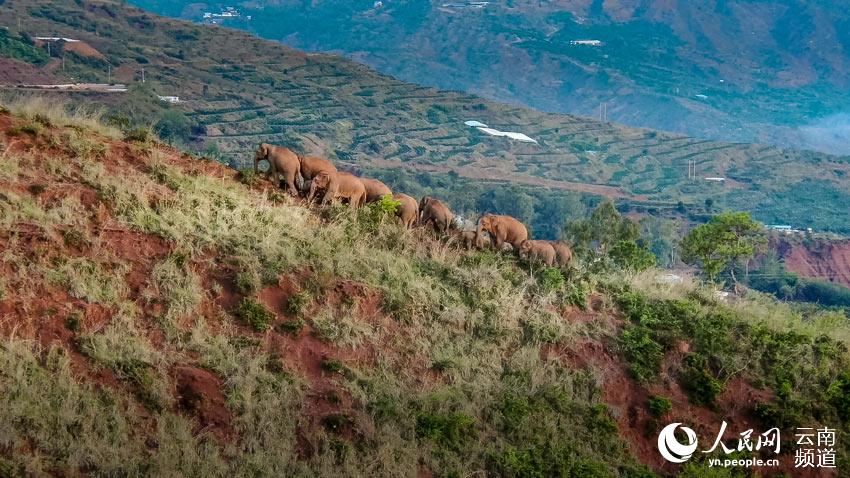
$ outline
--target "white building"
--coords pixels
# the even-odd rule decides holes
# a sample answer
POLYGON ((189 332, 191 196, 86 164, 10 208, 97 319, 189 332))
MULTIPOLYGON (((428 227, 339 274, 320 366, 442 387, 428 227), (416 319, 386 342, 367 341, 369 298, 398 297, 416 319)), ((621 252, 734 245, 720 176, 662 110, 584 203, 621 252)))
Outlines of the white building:
POLYGON ((599 40, 572 40, 570 43, 572 45, 595 46, 594 47, 602 46, 603 42, 599 40))

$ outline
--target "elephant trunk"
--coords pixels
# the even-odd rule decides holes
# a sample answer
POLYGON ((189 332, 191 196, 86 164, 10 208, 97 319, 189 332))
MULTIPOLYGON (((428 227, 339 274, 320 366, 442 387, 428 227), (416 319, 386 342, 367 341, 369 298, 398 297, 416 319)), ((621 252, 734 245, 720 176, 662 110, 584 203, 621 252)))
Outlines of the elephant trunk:
POLYGON ((474 238, 475 246, 477 247, 481 247, 481 235, 484 231, 484 229, 483 225, 479 220, 479 222, 476 229, 474 238))

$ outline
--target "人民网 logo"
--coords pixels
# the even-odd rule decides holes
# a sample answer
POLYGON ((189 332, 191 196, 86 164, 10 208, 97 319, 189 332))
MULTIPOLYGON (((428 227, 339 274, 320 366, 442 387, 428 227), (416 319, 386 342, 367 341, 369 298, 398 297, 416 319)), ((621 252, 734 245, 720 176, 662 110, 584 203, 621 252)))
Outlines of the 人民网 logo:
POLYGON ((696 434, 691 428, 680 426, 682 423, 672 423, 660 431, 658 438, 658 449, 662 456, 668 461, 674 463, 683 463, 691 457, 698 447, 696 434), (686 444, 681 444, 675 434, 677 427, 685 433, 687 442, 686 444))

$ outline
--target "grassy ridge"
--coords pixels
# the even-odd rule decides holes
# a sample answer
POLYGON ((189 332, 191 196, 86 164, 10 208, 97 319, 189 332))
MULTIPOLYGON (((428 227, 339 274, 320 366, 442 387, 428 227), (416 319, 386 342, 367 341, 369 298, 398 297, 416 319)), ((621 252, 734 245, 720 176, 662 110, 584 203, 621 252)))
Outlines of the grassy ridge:
MULTIPOLYGON (((845 398, 848 330, 844 320, 818 309, 801 312, 765 299, 725 304, 699 285, 664 286, 652 272, 643 275, 588 273, 580 263, 564 277, 559 271, 527 269, 508 256, 460 250, 419 232, 410 233, 371 208, 354 213, 341 206, 312 211, 278 193, 239 184, 234 170, 185 156, 149 140, 127 143, 110 138, 118 132, 78 113, 73 118, 53 106, 12 106, 19 116, 1 114, 0 225, 0 310, 4 316, 0 349, 0 417, 7 426, 0 452, 0 470, 9 475, 42 473, 256 475, 413 475, 423 470, 443 477, 482 472, 506 476, 652 476, 641 461, 658 466, 656 454, 637 454, 641 442, 651 444, 660 421, 631 422, 629 415, 651 407, 646 395, 672 398, 659 420, 693 422, 693 409, 718 419, 726 413, 743 413, 782 427, 826 425, 840 429, 840 460, 846 460, 845 426, 850 415, 845 398), (726 403, 744 403, 725 385, 737 380, 766 393, 764 401, 726 410, 726 403), (633 391, 624 403, 615 399, 622 386, 633 391), (182 380, 185 370, 209 380, 182 380), (690 344, 689 358, 678 355, 682 342, 690 344)), ((700 477, 699 462, 683 470, 700 477)))
MULTIPOLYGON (((143 99, 149 102, 153 93, 178 95, 187 100, 180 108, 204 131, 203 142, 190 145, 231 165, 245 165, 258 141, 286 144, 346 162, 351 168, 404 169, 432 174, 454 173, 480 184, 509 181, 542 191, 555 189, 613 196, 628 204, 673 207, 681 200, 686 206, 701 207, 707 198, 722 207, 752 211, 758 220, 847 232, 841 213, 849 205, 847 159, 814 153, 785 151, 765 146, 719 143, 651 131, 627 128, 566 115, 547 114, 485 101, 474 96, 440 91, 400 82, 338 57, 305 54, 235 31, 167 20, 111 2, 91 2, 80 5, 42 0, 0 5, 10 19, 22 15, 26 29, 80 37, 108 56, 118 80, 129 82, 140 79, 142 67, 150 83, 143 99), (522 131, 541 141, 537 146, 488 137, 462 122, 474 118, 497 128, 522 131), (732 180, 724 187, 687 177, 688 161, 696 161, 700 176, 725 176, 732 180)), ((105 79, 105 69, 74 63, 75 72, 105 79)), ((113 96, 96 99, 124 111, 137 103, 113 96)), ((559 224, 540 224, 540 229, 559 229, 559 224)), ((447 198, 457 207, 467 199, 447 198)))

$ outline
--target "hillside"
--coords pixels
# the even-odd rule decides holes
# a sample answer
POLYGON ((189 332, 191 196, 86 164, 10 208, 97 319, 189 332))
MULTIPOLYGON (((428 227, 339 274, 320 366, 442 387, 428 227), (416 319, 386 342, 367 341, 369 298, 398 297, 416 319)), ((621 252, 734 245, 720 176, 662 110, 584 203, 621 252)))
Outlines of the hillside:
POLYGON ((165 14, 200 21, 202 12, 216 12, 223 6, 236 6, 243 15, 223 22, 300 49, 339 52, 401 79, 440 88, 467 91, 500 101, 530 106, 537 109, 599 117, 603 103, 609 119, 626 124, 677 132, 699 138, 760 143, 849 154, 847 126, 850 49, 850 18, 842 2, 799 0, 720 0, 695 2, 678 0, 578 1, 548 1, 472 2, 389 0, 380 3, 337 0, 303 1, 252 1, 218 2, 136 0, 131 3, 165 14), (601 46, 573 45, 572 40, 601 40, 601 46))
MULTIPOLYGON (((721 419, 735 424, 725 435, 730 440, 746 428, 781 427, 786 437, 798 426, 838 428, 838 466, 848 464, 846 429, 850 415, 846 318, 815 309, 797 310, 764 298, 719 302, 714 293, 695 284, 664 285, 653 271, 642 275, 586 273, 580 264, 565 276, 555 269, 530 270, 508 255, 460 250, 422 231, 405 231, 374 208, 352 213, 342 206, 311 210, 260 182, 247 188, 236 171, 215 162, 191 157, 144 136, 122 141, 120 132, 79 111, 69 114, 52 103, 29 101, 0 110, 0 421, 0 471, 5 476, 57 475, 290 476, 586 476, 650 477, 657 473, 705 477, 705 454, 680 467, 665 463, 655 451, 656 434, 662 424, 680 420, 695 429, 701 440, 713 440, 721 419)), ((793 470, 793 446, 784 446, 777 470, 793 470)))
MULTIPOLYGON (((850 206, 850 159, 809 152, 786 151, 767 146, 713 142, 564 115, 548 114, 492 102, 470 95, 416 86, 383 76, 364 66, 334 56, 307 54, 236 31, 165 19, 109 1, 65 2, 42 0, 18 0, 0 5, 0 19, 15 37, 19 18, 22 29, 83 40, 108 58, 114 80, 131 85, 128 94, 88 94, 77 98, 87 104, 107 104, 117 124, 154 122, 165 117, 168 127, 179 131, 192 149, 235 166, 247 166, 259 141, 292 145, 304 152, 322 153, 357 170, 368 170, 395 185, 415 185, 419 191, 440 191, 458 211, 470 212, 486 209, 516 214, 550 237, 558 236, 565 217, 580 214, 603 194, 638 212, 699 217, 715 208, 748 210, 760 221, 848 233, 847 211, 850 206), (491 137, 462 123, 474 119, 502 130, 523 132, 540 142, 534 145, 491 137), (184 102, 170 107, 157 100, 154 94, 180 96, 184 102), (702 180, 707 176, 726 176, 725 186, 702 180), (688 180, 688 162, 696 163, 697 178, 688 180), (143 69, 147 83, 140 83, 143 69)), ((106 81, 109 65, 96 59, 66 55, 64 71, 59 59, 29 55, 6 61, 57 76, 57 80, 106 81)))

